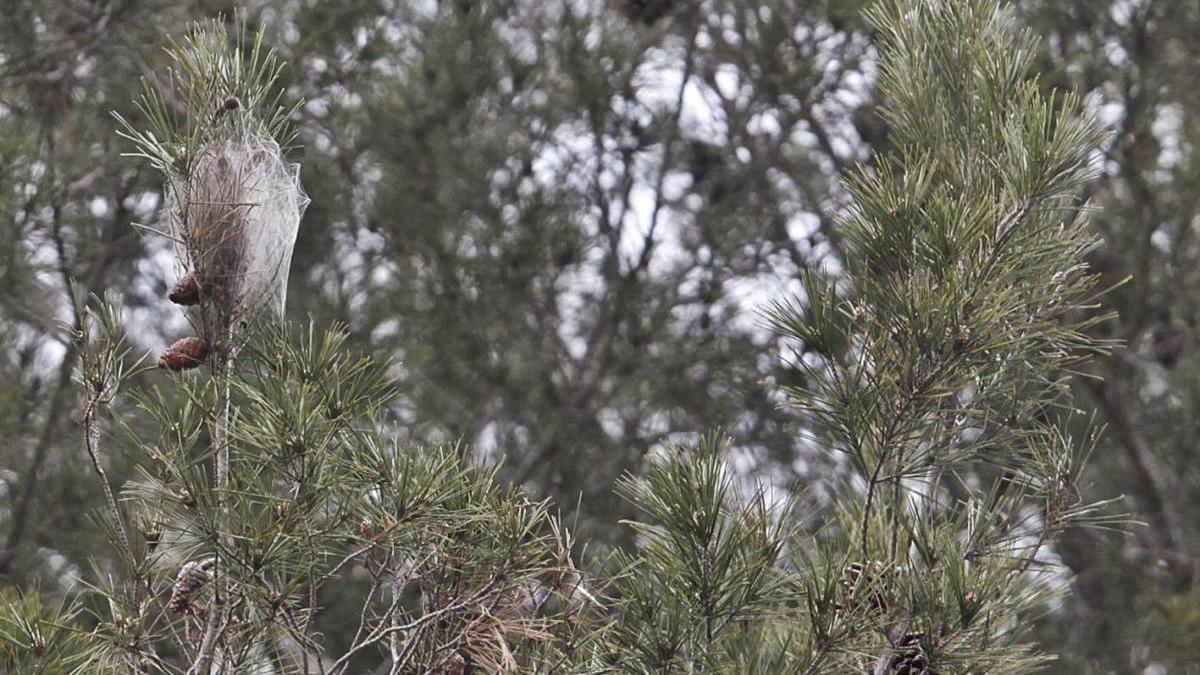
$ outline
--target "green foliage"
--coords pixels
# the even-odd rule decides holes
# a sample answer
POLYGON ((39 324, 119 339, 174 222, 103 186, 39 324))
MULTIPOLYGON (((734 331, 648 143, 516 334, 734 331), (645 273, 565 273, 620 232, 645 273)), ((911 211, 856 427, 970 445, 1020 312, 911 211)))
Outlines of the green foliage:
MULTIPOLYGON (((1067 526, 1111 522, 1077 493, 1081 444, 1073 439, 1068 379, 1083 360, 1109 348, 1087 333, 1105 316, 1093 311, 1095 284, 1082 259, 1095 248, 1078 206, 1101 135, 1072 96, 1047 96, 1029 74, 1033 42, 1010 28, 996 2, 891 0, 872 10, 894 152, 852 179, 836 232, 846 260, 837 277, 807 273, 802 297, 772 306, 771 322, 797 350, 803 381, 783 389, 833 471, 812 486, 829 497, 828 509, 812 513, 746 481, 728 460, 733 440, 717 437, 657 454, 617 483, 616 495, 639 515, 625 522, 631 546, 608 555, 577 544, 550 504, 502 480, 503 465, 482 463, 460 445, 412 443, 394 412, 398 394, 423 401, 392 379, 403 368, 353 353, 351 330, 258 326, 214 368, 138 389, 123 384, 135 372, 114 310, 101 303, 78 324, 89 455, 107 492, 99 418, 120 391, 132 393, 139 410, 114 418, 139 466, 109 508, 118 555, 112 571, 95 566, 83 616, 60 611, 79 643, 73 672, 244 672, 1025 673, 1048 660, 1029 643, 1029 627, 1057 592, 1044 550, 1067 526)), ((693 334, 666 320, 697 284, 708 323, 725 268, 679 265, 661 285, 646 284, 660 207, 685 213, 687 202, 663 206, 672 152, 707 153, 681 141, 683 104, 692 68, 715 84, 722 55, 698 57, 699 18, 671 24, 687 36, 676 108, 630 102, 629 116, 610 116, 609 103, 632 87, 651 47, 637 42, 596 43, 587 27, 616 21, 573 9, 531 14, 520 28, 540 48, 567 55, 571 78, 481 67, 475 49, 520 52, 499 27, 516 16, 514 4, 446 5, 421 24, 446 59, 415 58, 374 116, 400 110, 384 176, 405 186, 394 211, 414 220, 391 245, 412 262, 395 283, 426 319, 399 340, 413 360, 456 388, 487 386, 502 407, 511 376, 532 400, 555 399, 562 381, 584 381, 570 416, 503 433, 544 433, 549 454, 519 457, 531 477, 579 435, 604 436, 599 413, 611 409, 637 432, 640 394, 607 398, 608 372, 693 334), (589 247, 572 213, 575 160, 550 169, 554 183, 531 180, 541 144, 573 129, 596 144, 600 164, 637 166, 644 118, 661 130, 654 213, 638 254, 621 254, 623 215, 599 225, 613 247, 600 269, 599 313, 580 325, 597 336, 570 373, 546 368, 536 340, 515 356, 499 353, 490 335, 515 343, 531 327, 562 350, 561 317, 518 311, 479 292, 492 286, 520 288, 557 309, 553 288, 589 247), (561 249, 547 250, 518 222, 562 227, 561 249), (523 279, 524 256, 543 256, 555 269, 523 279), (486 373, 455 359, 480 349, 490 354, 486 373), (561 98, 586 115, 561 120, 547 102, 561 98), (656 321, 626 320, 645 295, 656 321), (503 133, 504 143, 473 131, 491 126, 503 133), (654 334, 656 349, 627 348, 654 334), (466 329, 453 314, 476 309, 466 329)), ((248 45, 216 26, 176 45, 178 102, 149 89, 142 103, 151 131, 126 130, 144 157, 169 176, 184 174, 196 148, 237 125, 242 104, 276 133, 287 114, 269 94, 281 69, 256 36, 248 45)), ((680 249, 708 259, 739 246, 714 234, 714 226, 746 227, 756 212, 725 203, 712 184, 695 216, 705 235, 680 249)), ((549 471, 594 477, 648 451, 640 446, 599 469, 580 458, 549 471)), ((586 191, 603 210, 629 200, 636 171, 618 199, 596 171, 586 191)), ((29 659, 38 620, 25 617, 4 630, 29 659)), ((818 72, 807 62, 766 82, 766 89, 793 86, 818 72)), ((768 12, 753 17, 756 35, 788 35, 782 20, 768 12)), ((18 598, 9 614, 32 618, 44 610, 18 598)), ((680 349, 660 375, 692 365, 680 349)), ((448 397, 454 416, 479 416, 448 397)), ((737 406, 713 415, 741 417, 737 406)))
POLYGON ((65 603, 52 607, 46 605, 40 596, 39 589, 23 590, 7 588, 0 590, 0 661, 6 672, 50 675, 67 672, 85 648, 85 642, 73 625, 79 612, 77 607, 65 603))
POLYGON ((792 590, 778 563, 791 518, 768 507, 766 493, 760 488, 750 495, 738 495, 734 477, 725 464, 729 440, 710 436, 694 452, 678 447, 665 459, 652 465, 645 476, 623 480, 617 490, 649 519, 630 523, 637 535, 637 556, 618 555, 623 572, 614 586, 619 617, 613 631, 617 666, 635 672, 728 671, 738 642, 747 640, 747 633, 787 615, 782 610, 792 590))
POLYGON ((1095 284, 1082 259, 1096 245, 1076 207, 1079 193, 1093 176, 1090 156, 1103 137, 1072 96, 1046 98, 1028 73, 1032 54, 1028 35, 1007 30, 996 2, 932 3, 893 2, 877 5, 870 14, 881 39, 880 87, 891 103, 886 114, 897 153, 848 185, 854 204, 841 223, 848 272, 835 283, 809 274, 803 302, 777 304, 769 313, 777 328, 812 351, 797 361, 808 386, 788 391, 828 448, 846 454, 853 470, 842 491, 838 536, 854 564, 851 586, 870 578, 875 631, 847 637, 853 651, 878 654, 884 666, 919 656, 934 669, 1025 672, 1038 662, 1019 641, 1028 635, 1028 617, 1042 606, 1041 592, 1013 581, 1038 566, 1043 545, 1073 522, 1107 522, 1095 505, 1081 505, 1076 487, 1078 447, 1057 419, 1071 408, 1067 382, 1078 362, 1106 348, 1084 332, 1106 316, 1086 317, 1095 284))
POLYGON ((121 319, 122 307, 119 303, 92 295, 88 304, 84 304, 80 298, 75 311, 84 318, 71 336, 81 354, 81 365, 77 378, 87 400, 92 401, 97 405, 110 405, 125 382, 146 370, 145 363, 146 355, 133 359, 134 348, 129 341, 121 319))
POLYGON ((143 78, 143 92, 137 107, 144 119, 134 124, 118 113, 113 112, 122 129, 120 135, 134 143, 138 150, 131 155, 143 158, 165 175, 189 175, 191 166, 203 147, 216 139, 262 131, 285 147, 295 138, 287 119, 299 104, 283 105, 284 90, 278 81, 284 66, 273 49, 263 49, 264 32, 256 31, 248 41, 244 17, 238 19, 235 35, 231 36, 223 22, 215 20, 203 25, 197 24, 182 41, 170 40, 168 51, 174 63, 165 75, 172 88, 164 91, 158 83, 143 78))
POLYGON ((320 659, 329 672, 357 672, 384 650, 403 672, 439 672, 457 663, 508 671, 555 654, 546 644, 569 634, 595 603, 573 565, 570 539, 543 502, 535 502, 496 483, 493 471, 473 466, 458 447, 422 448, 391 442, 378 414, 393 392, 385 367, 347 354, 344 331, 318 332, 311 325, 299 335, 282 330, 268 331, 251 341, 231 379, 233 410, 227 429, 231 470, 225 488, 214 488, 209 468, 215 450, 207 434, 224 412, 219 379, 180 379, 175 393, 154 391, 138 397, 145 414, 159 426, 159 435, 133 436, 149 463, 123 496, 142 543, 125 583, 98 590, 112 610, 98 613, 80 672, 107 672, 126 663, 148 662, 167 672, 183 672, 199 652, 194 636, 203 632, 204 615, 223 612, 216 661, 235 668, 271 663, 276 672, 305 672, 320 659), (338 657, 330 656, 317 627, 325 593, 333 593, 343 607, 357 597, 359 629, 338 657), (185 598, 180 591, 180 573, 188 563, 211 557, 216 551, 226 596, 214 600, 212 579, 185 598))
POLYGON ((1195 666, 1194 656, 1200 652, 1200 607, 1197 594, 1194 590, 1189 592, 1158 598, 1155 607, 1144 619, 1141 628, 1148 637, 1155 656, 1177 667, 1186 669, 1195 666))
MULTIPOLYGON (((79 451, 77 393, 72 380, 79 360, 69 333, 80 325, 74 310, 76 298, 116 290, 130 309, 142 308, 132 280, 142 278, 138 263, 146 254, 129 223, 152 216, 157 181, 119 157, 123 141, 115 135, 112 109, 131 116, 139 76, 153 71, 161 61, 161 37, 174 33, 179 11, 166 11, 159 0, 96 4, 82 0, 21 0, 6 5, 0 28, 0 194, 0 204, 6 216, 0 223, 0 340, 3 347, 1 424, 6 441, 0 451, 6 484, 0 566, 6 584, 29 587, 39 583, 47 592, 61 593, 89 557, 108 550, 104 536, 87 515, 101 495, 90 465, 79 451), (65 565, 49 565, 61 555, 65 565)), ((122 457, 112 457, 110 466, 118 483, 130 464, 122 457)))
POLYGON ((1109 135, 1105 148, 1103 176, 1089 189, 1094 211, 1089 225, 1104 243, 1089 259, 1105 286, 1128 280, 1105 297, 1105 306, 1119 311, 1119 321, 1095 327, 1097 337, 1120 337, 1127 346, 1088 366, 1089 379, 1078 381, 1079 403, 1108 426, 1082 478, 1094 495, 1125 495, 1128 506, 1144 524, 1119 537, 1082 529, 1067 533, 1056 549, 1075 577, 1073 593, 1061 609, 1038 624, 1043 643, 1063 656, 1062 672, 1135 672, 1158 668, 1170 672, 1194 672, 1200 650, 1191 640, 1196 630, 1181 613, 1161 614, 1161 607, 1194 595, 1196 586, 1197 499, 1200 480, 1195 459, 1197 368, 1195 298, 1199 297, 1194 262, 1200 250, 1194 233, 1200 202, 1194 188, 1198 174, 1197 73, 1191 66, 1199 54, 1194 36, 1200 25, 1200 3, 1193 1, 1139 3, 1122 12, 1119 3, 1037 1, 1019 5, 1019 21, 1039 34, 1058 36, 1037 51, 1043 87, 1072 88, 1104 112, 1109 135))
POLYGON ((847 107, 832 92, 867 69, 869 42, 848 17, 860 3, 814 3, 807 0, 664 2, 677 10, 649 27, 629 20, 618 3, 500 0, 473 4, 402 2, 404 40, 391 45, 363 21, 382 72, 347 69, 316 76, 313 97, 343 87, 363 98, 363 106, 337 106, 308 119, 321 132, 309 146, 305 173, 324 172, 313 202, 335 226, 296 252, 313 265, 308 301, 347 323, 365 348, 403 356, 405 385, 397 406, 412 422, 409 433, 428 440, 461 439, 505 457, 499 477, 557 500, 588 538, 628 547, 629 531, 617 524, 632 511, 611 489, 622 473, 639 470, 646 452, 709 428, 724 428, 739 448, 753 448, 784 473, 807 447, 791 434, 773 391, 757 386, 765 378, 790 381, 796 377, 767 355, 772 337, 754 322, 759 293, 787 283, 800 268, 838 257, 830 231, 809 221, 836 209, 837 177, 823 170, 846 159, 810 142, 810 134, 837 129, 847 107), (329 260, 329 249, 353 251, 352 267, 329 260))

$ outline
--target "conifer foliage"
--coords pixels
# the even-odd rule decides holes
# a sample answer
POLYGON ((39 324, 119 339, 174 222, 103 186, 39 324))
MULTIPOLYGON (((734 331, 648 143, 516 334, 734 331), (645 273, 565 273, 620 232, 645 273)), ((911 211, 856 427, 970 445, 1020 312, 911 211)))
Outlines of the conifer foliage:
POLYGON ((807 275, 803 302, 778 303, 770 313, 779 330, 805 346, 797 365, 807 373, 807 387, 788 392, 826 447, 845 456, 849 469, 836 526, 845 568, 843 600, 813 617, 830 631, 813 645, 818 656, 835 644, 839 623, 864 621, 875 629, 846 636, 858 651, 879 656, 867 669, 876 672, 1027 672, 1035 660, 1017 642, 1045 589, 1036 576, 1046 543, 1070 523, 1105 522, 1096 505, 1082 505, 1076 486, 1080 447, 1065 430, 1071 407, 1065 382, 1077 361, 1105 348, 1086 337, 1082 310, 1092 302, 1093 280, 1081 260, 1096 242, 1085 229, 1078 197, 1092 175, 1091 154, 1103 138, 1071 94, 1046 99, 1028 75, 1033 52, 1030 36, 1012 29, 997 2, 884 2, 869 14, 881 35, 880 87, 892 102, 886 114, 896 151, 850 185, 853 202, 841 224, 849 266, 843 278, 807 275))
MULTIPOLYGON (((806 385, 787 391, 804 427, 845 469, 820 488, 835 496, 830 514, 797 514, 788 496, 746 484, 726 461, 727 442, 717 435, 655 457, 616 489, 637 511, 634 549, 607 554, 576 543, 551 504, 502 485, 461 446, 416 447, 396 441, 388 366, 351 354, 340 330, 235 325, 263 298, 282 303, 277 270, 249 284, 246 252, 201 261, 187 244, 192 225, 231 227, 247 242, 264 222, 240 201, 219 213, 168 200, 190 259, 175 297, 199 304, 200 338, 224 356, 193 374, 164 373, 163 386, 134 392, 141 416, 111 421, 142 469, 105 507, 121 570, 98 570, 80 603, 54 611, 24 595, 0 613, 5 657, 28 672, 259 673, 922 673, 1028 673, 1044 659, 1023 642, 1026 624, 1057 585, 1046 582, 1044 554, 1058 532, 1074 524, 1107 522, 1076 488, 1081 447, 1067 431, 1071 404, 1063 381, 1080 360, 1105 348, 1084 333, 1095 288, 1082 260, 1095 241, 1085 232, 1078 195, 1088 179, 1099 133, 1070 94, 1046 99, 1029 76, 1031 38, 1012 30, 996 0, 884 0, 869 14, 882 39, 880 75, 895 152, 855 179, 840 227, 848 264, 837 276, 808 273, 801 298, 772 305, 769 319, 795 351, 806 385), (219 262, 226 278, 204 271, 219 262), (828 515, 822 528, 800 527, 828 515)), ((128 135, 179 186, 198 175, 211 194, 229 194, 215 152, 226 117, 263 115, 252 136, 283 134, 268 60, 227 56, 236 46, 211 27, 200 27, 195 38, 175 50, 190 64, 223 64, 225 85, 181 103, 203 123, 176 125, 148 108, 157 130, 128 135)), ((89 400, 88 448, 105 489, 99 414, 134 369, 114 311, 100 303, 79 339, 89 400)), ((290 194, 282 208, 297 219, 303 200, 293 179, 273 186, 290 194)))

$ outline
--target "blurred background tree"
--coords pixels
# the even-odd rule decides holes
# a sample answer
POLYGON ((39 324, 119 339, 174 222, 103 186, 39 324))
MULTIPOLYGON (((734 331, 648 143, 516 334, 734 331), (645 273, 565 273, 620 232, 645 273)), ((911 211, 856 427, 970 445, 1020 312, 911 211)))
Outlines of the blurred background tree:
POLYGON ((1092 222, 1105 243, 1091 262, 1111 285, 1128 278, 1105 302, 1121 315, 1107 334, 1125 341, 1127 347, 1098 362, 1092 371, 1105 379, 1080 381, 1080 402, 1089 403, 1108 427, 1089 470, 1094 492, 1128 495, 1128 507, 1147 525, 1120 536, 1076 531, 1061 546, 1063 559, 1075 574, 1077 591, 1060 615, 1047 620, 1047 641, 1058 641, 1072 668, 1097 672, 1139 672, 1156 662, 1178 672, 1193 672, 1200 659, 1200 644, 1195 640, 1197 597, 1197 500, 1200 478, 1194 461, 1200 373, 1197 303, 1200 281, 1196 274, 1198 201, 1195 186, 1200 165, 1195 149, 1200 127, 1195 31, 1200 24, 1200 3, 1188 1, 1150 2, 1023 2, 1021 18, 1049 37, 1042 67, 1046 86, 1074 89, 1088 95, 1111 130, 1101 178, 1087 190, 1097 211, 1092 222))
MULTIPOLYGON (((122 152, 109 109, 129 115, 138 79, 162 71, 161 37, 181 34, 193 19, 227 14, 243 4, 290 63, 290 96, 308 101, 297 116, 306 189, 314 200, 301 229, 289 290, 294 317, 347 323, 355 347, 400 362, 398 412, 413 440, 466 440, 501 464, 500 476, 571 509, 581 498, 585 537, 626 546, 628 533, 612 525, 629 511, 611 492, 621 471, 641 471, 646 453, 719 425, 732 436, 737 464, 788 488, 845 469, 808 448, 769 385, 801 384, 801 374, 784 367, 756 311, 768 291, 792 287, 803 269, 841 270, 840 236, 835 225, 843 173, 888 144, 886 127, 874 113, 875 37, 858 16, 863 3, 795 0, 555 1, 349 0, 337 3, 302 1, 14 0, 0 18, 0 254, 1 426, 0 571, 13 586, 41 579, 47 592, 72 582, 101 541, 86 515, 101 496, 78 441, 79 405, 69 379, 78 360, 60 323, 76 324, 67 277, 81 293, 117 290, 130 311, 130 333, 146 348, 161 347, 184 330, 160 301, 173 279, 168 258, 136 237, 130 222, 154 223, 159 199, 154 178, 122 152)), ((1085 193, 1099 209, 1092 223, 1105 242, 1092 261, 1110 283, 1133 276, 1107 300, 1122 316, 1100 334, 1129 344, 1093 368, 1106 382, 1079 381, 1079 403, 1093 405, 1108 429, 1086 475, 1084 490, 1093 499, 1128 493, 1128 509, 1149 525, 1126 536, 1079 532, 1057 549, 1074 576, 1077 594, 1043 622, 1041 636, 1072 672, 1137 672, 1153 664, 1183 668, 1200 658, 1191 640, 1195 599, 1195 492, 1200 486, 1191 458, 1197 388, 1195 241, 1193 36, 1200 27, 1200 4, 1190 0, 1026 1, 1012 4, 1019 21, 1047 36, 1040 59, 1045 87, 1077 88, 1110 127, 1103 176, 1085 193)), ((128 472, 118 457, 110 472, 118 480, 128 472)))
POLYGON ((14 580, 48 576, 59 581, 99 542, 87 521, 85 504, 98 496, 94 482, 82 479, 86 469, 75 429, 79 410, 71 377, 79 359, 67 335, 79 323, 69 284, 80 294, 116 289, 135 294, 134 279, 144 284, 147 276, 138 273, 148 256, 130 223, 154 221, 158 185, 145 169, 123 159, 110 110, 131 111, 140 76, 156 72, 162 59, 155 45, 162 35, 182 29, 181 13, 170 2, 43 2, 6 5, 0 24, 0 137, 0 203, 4 210, 0 268, 3 354, 3 401, 0 412, 6 440, 3 452, 5 530, 0 541, 0 572, 14 580))

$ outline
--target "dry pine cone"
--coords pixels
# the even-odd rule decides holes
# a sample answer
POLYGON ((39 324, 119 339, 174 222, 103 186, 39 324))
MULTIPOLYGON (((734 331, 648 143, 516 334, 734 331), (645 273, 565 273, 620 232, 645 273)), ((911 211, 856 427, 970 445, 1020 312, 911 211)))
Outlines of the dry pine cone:
POLYGON ((860 562, 852 562, 844 568, 840 582, 845 592, 844 599, 840 607, 842 611, 851 611, 859 599, 864 599, 871 611, 887 611, 887 601, 883 594, 883 590, 885 566, 881 561, 871 561, 870 565, 860 562))
POLYGON ((924 634, 920 632, 908 632, 895 643, 896 654, 892 658, 889 673, 895 675, 938 675, 939 672, 931 664, 921 645, 924 634))
POLYGON ((213 570, 217 564, 215 558, 208 558, 200 561, 190 561, 183 566, 177 576, 168 605, 172 612, 179 614, 183 614, 192 610, 194 601, 199 592, 213 577, 213 570))
POLYGON ((197 337, 189 337, 178 340, 167 349, 160 357, 158 361, 158 366, 176 372, 193 369, 201 365, 207 356, 209 351, 204 341, 197 337))
POLYGON ((189 273, 181 278, 172 290, 168 295, 168 299, 173 303, 185 306, 195 305, 199 300, 199 285, 194 275, 189 273))

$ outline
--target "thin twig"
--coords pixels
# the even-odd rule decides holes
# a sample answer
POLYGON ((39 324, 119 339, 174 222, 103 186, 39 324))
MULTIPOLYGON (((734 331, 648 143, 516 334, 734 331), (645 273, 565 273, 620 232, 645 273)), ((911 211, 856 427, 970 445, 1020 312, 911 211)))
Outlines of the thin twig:
MULTIPOLYGON (((231 407, 231 374, 235 354, 231 349, 224 362, 213 375, 223 383, 223 406, 213 426, 212 440, 214 451, 214 479, 217 496, 218 522, 214 525, 220 548, 229 551, 233 549, 228 531, 229 523, 229 512, 227 500, 229 476, 228 429, 231 407)), ((201 675, 208 672, 216 647, 225 584, 223 577, 224 565, 220 562, 221 550, 215 552, 218 560, 214 570, 213 587, 213 599, 209 611, 205 633, 195 660, 188 671, 188 675, 201 675)))
POLYGON ((92 393, 85 405, 83 419, 85 430, 86 448, 103 490, 120 543, 129 559, 133 560, 133 553, 119 508, 106 473, 99 456, 100 436, 100 430, 96 415, 98 403, 92 393))
MULTIPOLYGON (((385 627, 382 625, 373 630, 362 641, 355 645, 334 663, 330 670, 335 673, 344 665, 348 666, 349 659, 359 651, 394 633, 414 630, 437 620, 447 614, 462 610, 481 601, 495 591, 498 581, 494 575, 484 586, 467 598, 428 613, 405 624, 392 624, 385 627)), ((392 608, 396 605, 398 599, 394 598, 388 612, 389 616, 392 608)))

